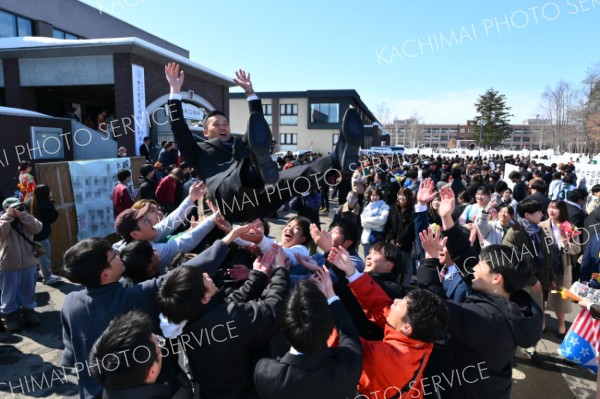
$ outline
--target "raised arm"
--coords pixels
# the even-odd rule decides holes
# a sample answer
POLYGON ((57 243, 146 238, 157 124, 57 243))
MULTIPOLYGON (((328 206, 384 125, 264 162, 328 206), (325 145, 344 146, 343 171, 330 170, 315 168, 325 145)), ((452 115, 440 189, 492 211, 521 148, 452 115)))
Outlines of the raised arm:
POLYGON ((250 113, 255 112, 259 113, 263 116, 263 111, 261 101, 255 92, 251 80, 251 75, 242 69, 240 69, 235 73, 236 77, 232 80, 243 89, 244 89, 246 97, 248 101, 249 111, 250 113))
POLYGON ((170 87, 170 95, 168 115, 171 125, 173 133, 179 149, 186 160, 195 166, 198 162, 201 152, 191 133, 183 115, 183 111, 180 92, 184 79, 184 72, 180 69, 178 64, 174 63, 170 63, 165 66, 165 75, 170 87))

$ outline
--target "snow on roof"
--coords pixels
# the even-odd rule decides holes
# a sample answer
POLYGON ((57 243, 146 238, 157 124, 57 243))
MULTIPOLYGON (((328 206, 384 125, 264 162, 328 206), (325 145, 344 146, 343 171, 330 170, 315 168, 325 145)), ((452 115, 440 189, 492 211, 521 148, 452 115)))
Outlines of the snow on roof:
POLYGON ((160 55, 177 63, 194 68, 204 73, 225 81, 232 86, 234 85, 232 78, 212 70, 187 58, 165 49, 161 47, 136 37, 116 38, 88 39, 80 39, 74 40, 60 39, 45 37, 33 37, 22 37, 0 38, 0 52, 20 49, 74 47, 113 46, 120 45, 134 45, 160 55))
POLYGON ((0 106, 0 114, 9 115, 23 116, 36 117, 50 118, 54 118, 54 117, 44 114, 33 111, 23 109, 7 107, 0 106))

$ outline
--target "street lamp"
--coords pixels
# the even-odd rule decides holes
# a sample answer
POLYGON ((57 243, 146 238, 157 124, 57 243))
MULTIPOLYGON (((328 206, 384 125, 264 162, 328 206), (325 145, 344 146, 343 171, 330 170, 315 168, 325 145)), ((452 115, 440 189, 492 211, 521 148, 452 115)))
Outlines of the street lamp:
POLYGON ((479 139, 478 157, 479 158, 481 159, 481 152, 482 138, 483 128, 484 122, 482 118, 480 121, 481 123, 479 139))

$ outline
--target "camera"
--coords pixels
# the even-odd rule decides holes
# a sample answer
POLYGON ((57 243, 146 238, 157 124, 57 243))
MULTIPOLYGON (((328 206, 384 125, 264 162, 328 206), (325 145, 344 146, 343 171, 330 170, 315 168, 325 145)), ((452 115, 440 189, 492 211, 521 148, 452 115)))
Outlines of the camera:
POLYGON ((9 207, 21 212, 25 211, 25 207, 23 203, 16 203, 9 207))

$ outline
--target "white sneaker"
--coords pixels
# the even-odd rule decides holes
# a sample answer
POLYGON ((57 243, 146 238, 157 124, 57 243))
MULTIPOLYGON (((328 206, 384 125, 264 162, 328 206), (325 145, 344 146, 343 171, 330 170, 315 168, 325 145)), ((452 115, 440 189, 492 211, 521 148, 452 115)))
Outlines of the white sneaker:
POLYGON ((57 276, 51 275, 48 279, 43 281, 43 284, 46 285, 51 285, 55 284, 59 282, 62 282, 61 278, 57 276))

